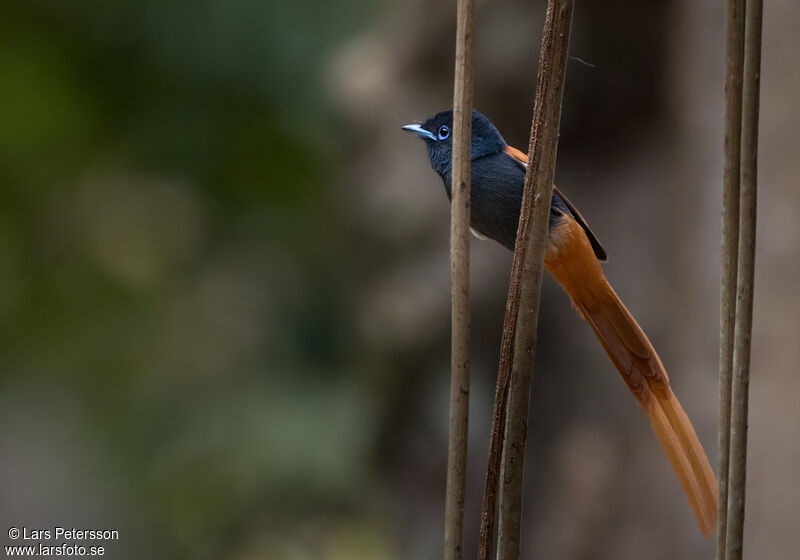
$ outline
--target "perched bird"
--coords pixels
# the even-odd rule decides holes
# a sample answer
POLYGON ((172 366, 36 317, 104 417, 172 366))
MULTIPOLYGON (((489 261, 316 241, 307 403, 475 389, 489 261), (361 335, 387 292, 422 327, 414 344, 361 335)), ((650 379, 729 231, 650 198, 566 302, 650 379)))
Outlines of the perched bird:
MULTIPOLYGON (((605 251, 583 217, 554 185, 549 217, 549 236, 544 265, 571 298, 576 309, 589 324, 613 363, 645 412, 681 483, 703 535, 710 536, 716 522, 718 486, 706 455, 691 423, 672 390, 662 362, 645 334, 609 284, 600 265, 606 258, 605 251)), ((479 237, 493 239, 510 250, 514 249, 518 225, 527 160, 525 154, 507 144, 492 122, 479 112, 473 110, 471 149, 471 229, 479 237)), ((451 197, 452 127, 452 111, 443 111, 420 124, 407 125, 402 128, 424 139, 431 166, 442 178, 447 195, 451 197)))

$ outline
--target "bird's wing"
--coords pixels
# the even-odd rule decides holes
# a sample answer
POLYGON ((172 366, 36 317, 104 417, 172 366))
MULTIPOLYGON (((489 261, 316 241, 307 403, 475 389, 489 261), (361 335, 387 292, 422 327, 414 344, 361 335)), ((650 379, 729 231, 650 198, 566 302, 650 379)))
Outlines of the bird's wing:
MULTIPOLYGON (((607 253, 581 214, 560 190, 553 184, 554 192, 564 203, 577 222, 585 232, 590 242, 595 255, 599 261, 607 261, 607 253)), ((528 158, 523 152, 511 146, 507 145, 504 150, 506 154, 525 166, 527 166, 528 158)))

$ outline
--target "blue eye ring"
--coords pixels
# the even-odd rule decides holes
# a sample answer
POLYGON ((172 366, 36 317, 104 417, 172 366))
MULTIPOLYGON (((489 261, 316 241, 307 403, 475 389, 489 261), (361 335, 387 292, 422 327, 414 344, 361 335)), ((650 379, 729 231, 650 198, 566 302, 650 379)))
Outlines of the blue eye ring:
POLYGON ((444 125, 441 125, 438 130, 437 133, 439 140, 443 140, 447 139, 450 135, 450 130, 448 126, 444 125))

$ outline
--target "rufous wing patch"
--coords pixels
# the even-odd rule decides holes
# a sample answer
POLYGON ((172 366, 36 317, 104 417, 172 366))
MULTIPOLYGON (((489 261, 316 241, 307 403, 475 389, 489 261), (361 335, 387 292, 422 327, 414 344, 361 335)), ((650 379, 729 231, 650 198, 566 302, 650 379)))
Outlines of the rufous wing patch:
MULTIPOLYGON (((590 242, 596 257, 601 261, 607 261, 607 253, 586 221, 581 214, 560 190, 553 184, 554 193, 555 191, 573 215, 577 222, 585 232, 590 242)), ((526 154, 510 145, 506 145, 504 152, 511 157, 523 165, 527 166, 528 158, 526 154)))
POLYGON ((528 160, 527 155, 521 151, 507 144, 504 149, 505 153, 518 161, 523 164, 527 166, 528 160))

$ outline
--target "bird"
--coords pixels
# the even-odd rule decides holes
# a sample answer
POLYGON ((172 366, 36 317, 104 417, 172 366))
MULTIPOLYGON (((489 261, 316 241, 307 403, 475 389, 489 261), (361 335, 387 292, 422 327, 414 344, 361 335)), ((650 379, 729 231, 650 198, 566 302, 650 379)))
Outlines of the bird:
MULTIPOLYGON (((571 299, 574 307, 589 325, 635 398, 644 410, 683 488, 701 533, 708 538, 716 524, 718 493, 717 482, 705 452, 687 415, 672 390, 667 373, 656 351, 642 329, 608 282, 600 263, 608 259, 606 252, 582 215, 554 184, 548 222, 548 237, 544 266, 571 299)), ((493 122, 476 110, 472 110, 470 228, 477 237, 490 239, 513 251, 516 240, 528 156, 507 144, 493 122)), ((410 124, 401 128, 424 140, 431 167, 442 179, 447 196, 451 199, 453 113, 449 110, 437 113, 420 124, 410 124)))

